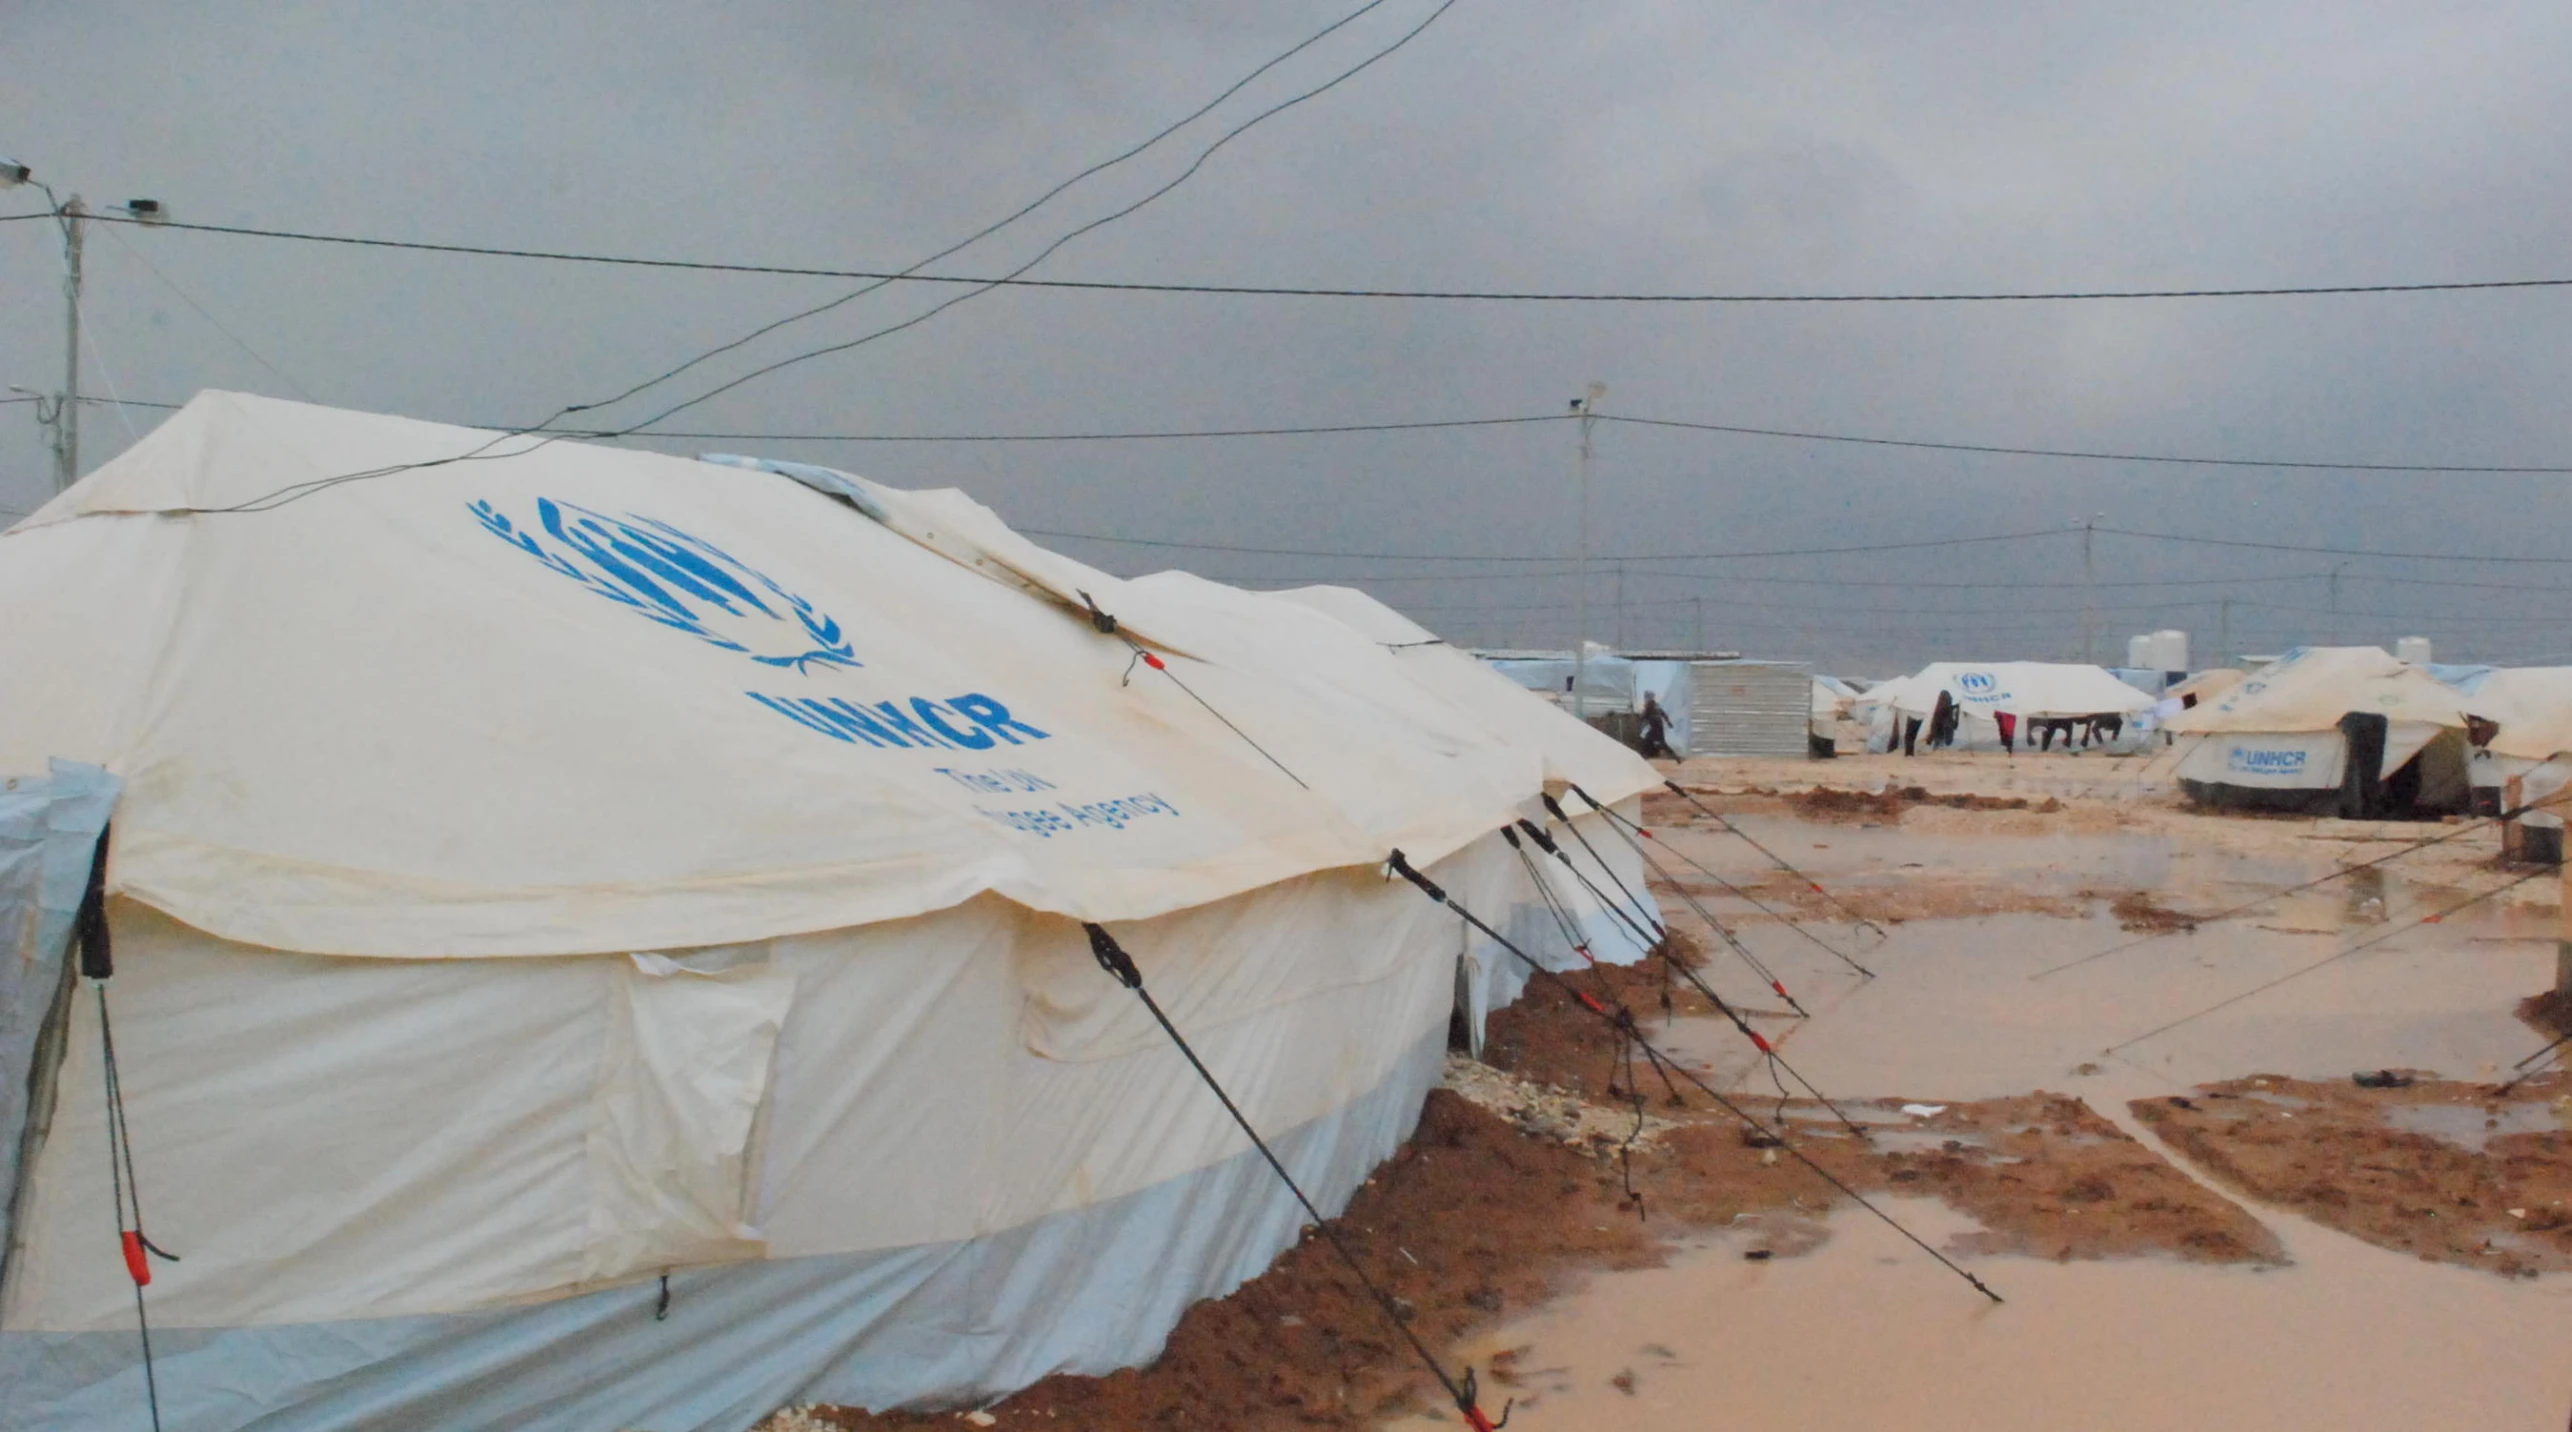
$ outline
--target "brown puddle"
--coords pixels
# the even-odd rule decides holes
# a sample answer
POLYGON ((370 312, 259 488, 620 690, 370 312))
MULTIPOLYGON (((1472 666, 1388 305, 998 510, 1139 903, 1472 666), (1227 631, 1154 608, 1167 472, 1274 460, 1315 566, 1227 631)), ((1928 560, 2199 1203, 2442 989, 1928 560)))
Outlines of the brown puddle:
MULTIPOLYGON (((1475 1339, 1462 1350, 1515 1380, 1512 1428, 1692 1432, 1719 1426, 1795 1428, 1800 1432, 2148 1432, 2553 1428, 2572 1405, 2572 1285, 2514 1285, 2373 1250, 2308 1226, 2287 1229, 2291 1269, 2219 1268, 2158 1259, 2111 1263, 1972 1257, 1969 1264, 2009 1300, 1994 1307, 1864 1212, 1843 1209, 1822 1221, 1827 1240, 1804 1256, 1745 1262, 1742 1251, 1765 1231, 1710 1239, 1666 1267, 1598 1276, 1581 1292, 1475 1339)), ((1904 1199, 1890 1211, 1937 1242, 1964 1243, 1976 1227, 1935 1202, 1904 1199)), ((1452 1417, 1413 1416, 1384 1424, 1401 1432, 1458 1425, 1452 1417)))

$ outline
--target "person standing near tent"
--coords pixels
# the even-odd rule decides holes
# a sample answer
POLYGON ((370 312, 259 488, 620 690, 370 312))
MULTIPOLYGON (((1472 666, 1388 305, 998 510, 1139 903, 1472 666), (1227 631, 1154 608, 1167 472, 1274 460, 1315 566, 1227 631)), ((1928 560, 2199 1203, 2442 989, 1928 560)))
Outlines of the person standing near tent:
POLYGON ((1960 710, 1951 693, 1943 689, 1939 693, 1930 717, 1929 728, 1930 744, 1933 750, 1952 746, 1959 727, 1960 710))
POLYGON ((1654 694, 1646 693, 1639 719, 1638 752, 1647 759, 1680 759, 1667 742, 1667 732, 1670 722, 1669 713, 1659 705, 1654 694))
POLYGON ((1994 718, 1998 731, 2000 742, 2006 754, 2014 755, 2017 717, 2014 713, 2003 711, 1994 713, 1994 718))

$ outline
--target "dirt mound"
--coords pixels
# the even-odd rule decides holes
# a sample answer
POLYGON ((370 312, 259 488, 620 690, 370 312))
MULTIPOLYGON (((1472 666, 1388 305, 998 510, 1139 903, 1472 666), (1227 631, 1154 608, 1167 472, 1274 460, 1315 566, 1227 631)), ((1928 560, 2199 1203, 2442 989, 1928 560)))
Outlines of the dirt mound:
POLYGON ((2193 930, 2198 924, 2197 918, 2161 905, 2151 892, 2136 890, 2120 894, 2110 906, 2124 932, 2156 934, 2193 930))
POLYGON ((1972 811, 2020 811, 2048 814, 2060 813, 2065 805, 2052 795, 2037 800, 2022 796, 1991 796, 1968 793, 1939 793, 1914 784, 1869 792, 1822 788, 1777 794, 1791 811, 1808 819, 1844 823, 1855 821, 1898 822, 1906 806, 1922 806, 1972 811))
POLYGON ((2377 1245, 2509 1276, 2572 1269, 2572 1131, 2572 1076, 2547 1074, 2496 1100, 2493 1087, 2421 1080, 2387 1070, 2399 1087, 2363 1088, 2352 1082, 2322 1083, 2260 1076, 2204 1086, 2197 1095, 2135 1101, 2131 1109, 2163 1138, 2214 1177, 2254 1198, 2286 1206, 2377 1245))
POLYGON ((2549 991, 2528 998, 2520 1003, 2516 1012, 2520 1018, 2551 1038, 2572 1037, 2572 993, 2561 991, 2549 991))

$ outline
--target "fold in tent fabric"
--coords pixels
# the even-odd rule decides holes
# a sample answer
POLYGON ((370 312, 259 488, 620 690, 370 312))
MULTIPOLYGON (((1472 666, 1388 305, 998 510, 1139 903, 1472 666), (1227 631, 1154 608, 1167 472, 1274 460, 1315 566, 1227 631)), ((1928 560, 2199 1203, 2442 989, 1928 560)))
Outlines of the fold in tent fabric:
MULTIPOLYGON (((1526 978, 1513 959, 1377 868, 1395 844, 1526 947, 1575 962, 1521 864, 1491 833, 1568 781, 1634 814, 1651 767, 1353 593, 1250 594, 1176 575, 1124 582, 1028 545, 966 498, 559 442, 456 462, 490 434, 212 393, 0 539, 0 670, 1 774, 73 758, 122 783, 106 880, 119 1089, 155 1242, 178 1254, 149 1287, 163 1423, 174 1432, 434 1425, 737 1431, 784 1403, 967 1404, 1053 1373, 1146 1362, 1190 1301, 1227 1292, 1293 1243, 1304 1216, 1136 1004, 1093 961, 1078 920, 1107 920, 1172 1018, 1326 1211, 1338 1209, 1415 1121, 1459 1001, 1476 1020, 1526 978)), ((52 1137, 14 1181, 17 1249, 0 1289, 0 1432, 58 1432, 135 1420, 145 1395, 132 1289, 105 1218, 112 1181, 99 1005, 85 998, 58 1009, 52 1137)), ((1640 956, 1596 900, 1569 882, 1551 887, 1599 959, 1640 956)), ((37 840, 85 873, 103 797, 37 840)), ((1641 889, 1639 861, 1593 830, 1624 884, 1641 889)))

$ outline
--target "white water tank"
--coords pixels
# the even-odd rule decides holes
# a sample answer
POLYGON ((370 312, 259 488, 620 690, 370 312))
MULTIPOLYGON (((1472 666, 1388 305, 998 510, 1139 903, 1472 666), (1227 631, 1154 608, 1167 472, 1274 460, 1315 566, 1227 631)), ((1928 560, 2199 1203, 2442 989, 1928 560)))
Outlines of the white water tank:
POLYGON ((2150 640, 2153 659, 2146 664, 2149 668, 2165 671, 2186 671, 2191 669, 2189 659, 2189 636, 2184 630, 2166 629, 2152 634, 2150 640))
POLYGON ((2152 659, 2153 647, 2153 637, 2146 634, 2137 634, 2129 637, 2125 666, 2129 669, 2156 669, 2152 659))
POLYGON ((2430 639, 2422 636, 2404 636, 2395 641, 2393 653, 2398 660, 2417 665, 2428 665, 2432 660, 2432 644, 2430 639))

